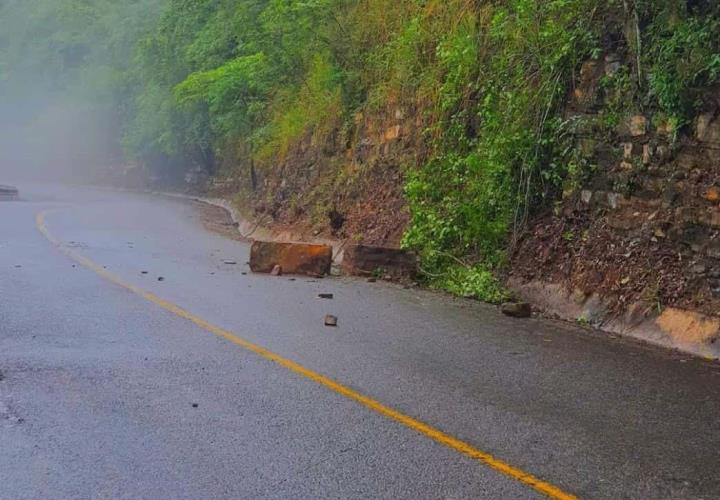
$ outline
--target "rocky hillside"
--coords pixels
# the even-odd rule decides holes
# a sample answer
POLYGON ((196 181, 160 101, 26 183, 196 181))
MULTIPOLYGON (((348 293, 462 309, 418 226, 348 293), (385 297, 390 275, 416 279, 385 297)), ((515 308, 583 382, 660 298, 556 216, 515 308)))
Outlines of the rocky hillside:
MULTIPOLYGON (((107 163, 116 164, 121 150, 125 168, 110 170, 112 179, 135 184, 190 185, 232 198, 249 216, 268 226, 302 228, 312 234, 374 244, 400 245, 417 251, 426 283, 457 294, 497 302, 511 295, 505 283, 552 283, 574 292, 579 302, 597 294, 609 312, 633 310, 646 314, 672 305, 716 314, 720 281, 717 273, 720 127, 720 6, 714 0, 382 0, 289 2, 282 0, 160 0, 134 5, 133 17, 145 3, 160 13, 131 30, 109 20, 128 13, 106 1, 86 1, 88 33, 112 32, 113 49, 108 52, 91 37, 77 38, 63 16, 34 17, 15 12, 36 28, 14 33, 0 45, 1 88, 21 91, 12 69, 55 67, 63 74, 49 82, 54 90, 86 88, 118 132, 107 163), (40 30, 56 33, 53 50, 21 38, 40 30), (29 66, 22 47, 29 47, 49 61, 29 66)), ((72 0, 28 0, 53 12, 71 8, 72 0)), ((1 7, 8 20, 18 4, 1 7)))
MULTIPOLYGON (((671 2, 663 7, 612 5, 596 9, 597 19, 588 20, 587 33, 597 30, 582 53, 583 43, 575 39, 577 54, 588 57, 566 68, 568 80, 557 103, 549 101, 545 121, 553 136, 535 132, 528 137, 537 141, 530 149, 514 142, 517 137, 491 139, 511 142, 522 153, 538 154, 536 179, 528 178, 521 197, 510 196, 512 209, 503 216, 497 210, 486 213, 486 199, 464 207, 462 195, 482 188, 496 191, 482 194, 501 199, 496 189, 519 189, 517 183, 534 172, 513 171, 512 182, 485 185, 484 172, 468 170, 468 160, 481 161, 480 157, 455 158, 462 165, 444 166, 448 154, 429 130, 462 118, 464 138, 482 143, 483 117, 467 118, 471 100, 444 121, 421 105, 391 104, 378 113, 356 113, 351 126, 319 144, 310 134, 299 141, 276 168, 260 172, 253 191, 242 188, 248 182, 239 177, 230 191, 240 193, 248 211, 273 224, 307 224, 315 233, 373 243, 398 244, 418 245, 429 265, 428 280, 457 292, 497 301, 505 293, 483 273, 488 268, 504 282, 509 277, 515 286, 531 282, 554 283, 576 293, 575 300, 582 302, 595 294, 604 298, 603 313, 648 315, 670 305, 715 314, 720 310, 720 238, 720 179, 717 165, 720 152, 720 95, 713 83, 717 77, 717 16, 708 3, 671 2), (464 240, 469 235, 481 239, 500 226, 502 234, 494 247, 464 240), (440 169, 440 177, 421 168, 428 169, 440 169), (437 233, 461 233, 447 238, 437 233)), ((508 88, 520 94, 539 82, 518 80, 508 88)), ((509 115, 503 126, 517 125, 509 115)))
POLYGON ((662 113, 630 114, 605 137, 592 127, 602 118, 593 104, 603 103, 597 81, 617 70, 617 54, 610 54, 604 60, 587 62, 582 68, 580 84, 575 93, 566 118, 579 122, 577 153, 595 166, 591 175, 578 189, 566 193, 553 211, 534 220, 514 251, 512 274, 526 281, 538 280, 562 284, 586 297, 599 292, 618 313, 633 309, 648 313, 669 306, 683 307, 716 315, 720 309, 720 92, 711 88, 703 90, 696 115, 680 130, 675 130, 662 113))
POLYGON ((359 113, 354 117, 353 130, 345 137, 336 136, 318 145, 309 134, 297 142, 273 168, 257 168, 253 174, 241 169, 216 178, 211 184, 211 191, 224 196, 234 197, 247 216, 274 227, 293 226, 319 236, 387 246, 400 246, 410 220, 410 213, 405 193, 407 166, 417 164, 427 153, 422 137, 422 122, 417 115, 399 107, 387 116, 369 116, 359 113))

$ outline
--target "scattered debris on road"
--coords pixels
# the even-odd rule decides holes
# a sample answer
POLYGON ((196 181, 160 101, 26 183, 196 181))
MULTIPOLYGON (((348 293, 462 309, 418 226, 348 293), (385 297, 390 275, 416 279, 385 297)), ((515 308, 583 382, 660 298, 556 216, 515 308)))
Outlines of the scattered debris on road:
POLYGON ((332 327, 337 327, 338 325, 338 318, 335 316, 331 315, 327 315, 324 322, 325 326, 332 327))
POLYGON ((157 280, 160 282, 166 281, 165 280, 165 278, 161 276, 160 278, 159 276, 157 280))
POLYGON ((5 404, 4 402, 0 401, 0 422, 7 422, 12 425, 15 425, 24 423, 24 419, 20 417, 13 412, 10 407, 5 404))
POLYGON ((334 299, 334 294, 330 293, 320 293, 318 296, 318 298, 323 299, 334 299))
POLYGON ((527 318, 531 317, 532 313, 532 308, 530 304, 523 302, 517 303, 506 303, 501 306, 501 312, 507 316, 517 318, 527 318))
POLYGON ((223 263, 227 265, 237 265, 237 262, 233 260, 224 260, 223 263))

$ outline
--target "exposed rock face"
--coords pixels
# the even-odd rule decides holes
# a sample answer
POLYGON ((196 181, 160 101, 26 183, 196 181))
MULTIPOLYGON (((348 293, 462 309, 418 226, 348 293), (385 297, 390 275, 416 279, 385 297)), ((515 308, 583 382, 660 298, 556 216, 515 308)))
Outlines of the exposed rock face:
POLYGON ((356 242, 370 245, 395 246, 400 243, 411 216, 404 196, 406 165, 423 163, 427 153, 427 140, 422 131, 426 129, 426 117, 416 109, 405 109, 393 102, 385 109, 370 113, 356 113, 352 127, 340 126, 321 140, 310 133, 291 145, 286 155, 274 161, 272 168, 240 169, 232 178, 213 183, 213 195, 220 197, 242 195, 243 210, 254 220, 262 220, 263 226, 279 230, 291 227, 317 237, 339 239, 353 238, 356 242))
POLYGON ((699 142, 714 144, 720 144, 720 118, 715 111, 708 111, 699 115, 696 120, 696 138, 699 142))
POLYGON ((323 276, 330 273, 332 261, 332 247, 323 245, 314 245, 294 243, 282 243, 255 241, 251 247, 250 266, 251 270, 256 273, 272 273, 278 270, 282 273, 291 274, 301 274, 313 276, 323 276))
POLYGON ((593 174, 571 193, 567 193, 562 203, 554 212, 541 215, 530 224, 529 231, 516 247, 513 257, 512 277, 525 282, 550 283, 600 298, 608 309, 606 317, 622 317, 631 309, 644 311, 648 317, 666 307, 720 317, 720 103, 719 90, 709 90, 702 107, 689 130, 676 131, 665 116, 649 111, 640 115, 630 108, 615 128, 601 133, 596 126, 603 122, 604 96, 598 78, 618 71, 619 58, 614 56, 583 65, 566 114, 568 121, 592 125, 578 127, 576 152, 586 165, 592 165, 593 174))
POLYGON ((403 277, 413 278, 417 273, 418 266, 416 254, 404 250, 362 245, 351 245, 345 251, 343 262, 343 268, 348 274, 357 275, 369 275, 376 274, 389 275, 394 278, 403 277))
POLYGON ((631 136, 636 137, 644 136, 647 132, 647 118, 641 115, 636 115, 631 118, 629 127, 631 136))

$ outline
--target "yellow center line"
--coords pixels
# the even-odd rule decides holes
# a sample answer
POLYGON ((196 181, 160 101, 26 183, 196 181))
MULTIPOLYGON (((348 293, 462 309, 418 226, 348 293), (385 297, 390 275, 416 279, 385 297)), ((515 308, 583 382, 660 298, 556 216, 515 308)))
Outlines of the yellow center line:
POLYGON ((351 400, 355 401, 374 411, 466 456, 478 461, 499 472, 534 489, 550 498, 566 500, 577 499, 577 496, 565 492, 561 489, 472 446, 425 423, 404 414, 346 386, 252 342, 239 337, 231 332, 214 325, 182 308, 134 285, 128 283, 87 258, 71 250, 49 232, 46 225, 46 217, 51 211, 43 211, 36 216, 36 224, 39 231, 64 254, 86 268, 94 272, 103 278, 129 291, 217 336, 283 367, 351 400))

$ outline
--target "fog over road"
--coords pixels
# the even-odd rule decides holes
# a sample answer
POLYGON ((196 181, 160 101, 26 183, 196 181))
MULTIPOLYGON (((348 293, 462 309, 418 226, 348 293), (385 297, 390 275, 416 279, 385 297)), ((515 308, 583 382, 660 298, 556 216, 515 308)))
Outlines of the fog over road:
POLYGON ((170 199, 79 188, 21 186, 22 202, 0 202, 0 498, 536 498, 542 495, 512 475, 497 470, 276 362, 271 361, 172 311, 173 306, 358 392, 401 414, 423 422, 569 494, 585 498, 717 498, 720 494, 720 366, 552 321, 507 319, 486 305, 392 285, 337 278, 319 280, 251 275, 246 267, 249 245, 206 231, 193 204, 170 199), (36 217, 45 212, 44 224, 60 248, 37 230, 36 217), (326 313, 340 317, 336 330, 322 326, 326 313), (67 252, 82 257, 104 276, 68 257, 67 252), (334 293, 334 300, 318 300, 318 293, 334 293), (156 296, 167 308, 147 299, 156 296))

